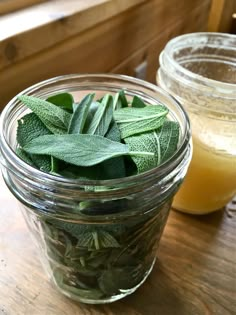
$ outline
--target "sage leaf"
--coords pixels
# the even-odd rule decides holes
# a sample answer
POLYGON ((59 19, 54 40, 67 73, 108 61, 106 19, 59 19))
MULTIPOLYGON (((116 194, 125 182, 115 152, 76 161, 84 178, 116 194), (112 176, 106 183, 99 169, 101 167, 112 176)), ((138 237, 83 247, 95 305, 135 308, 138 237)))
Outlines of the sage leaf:
POLYGON ((107 94, 106 94, 103 99, 101 104, 98 107, 88 128, 86 131, 87 134, 104 136, 106 133, 112 120, 113 116, 113 99, 111 95, 107 94))
POLYGON ((127 145, 121 143, 115 142, 103 137, 95 135, 79 134, 74 135, 68 134, 64 135, 47 135, 36 138, 26 144, 23 148, 26 152, 33 154, 42 154, 51 155, 59 159, 77 166, 90 166, 95 165, 108 159, 119 156, 129 154, 129 150, 127 145))
POLYGON ((82 233, 78 239, 78 241, 77 246, 82 247, 88 248, 90 250, 100 250, 104 248, 116 248, 120 247, 120 246, 116 239, 109 233, 105 231, 99 230, 93 230, 95 231, 84 233, 82 236, 82 233))
MULTIPOLYGON (((152 152, 156 154, 157 152, 157 142, 156 138, 157 136, 155 131, 153 132, 154 131, 146 133, 131 136, 124 139, 125 143, 128 145, 130 150, 133 151, 145 151, 152 152)), ((158 164, 158 160, 156 155, 152 156, 131 156, 131 157, 135 163, 139 174, 140 173, 141 173, 151 169, 157 166, 158 164)))
POLYGON ((165 121, 162 127, 157 130, 141 134, 136 135, 126 138, 125 137, 125 142, 129 147, 131 151, 146 151, 154 153, 155 155, 154 157, 148 156, 131 156, 137 167, 139 173, 146 171, 159 165, 170 158, 174 153, 176 151, 179 139, 179 123, 172 121, 165 121))
MULTIPOLYGON (((38 117, 35 113, 29 113, 24 116, 18 121, 17 132, 17 140, 18 144, 22 147, 28 143, 32 140, 40 136, 45 135, 52 134, 45 126, 38 117)), ((46 155, 40 155, 23 153, 23 149, 18 149, 18 153, 25 162, 31 165, 35 166, 39 169, 46 172, 50 172, 51 168, 51 158, 46 155)))
POLYGON ((163 105, 151 105, 143 108, 137 108, 129 107, 120 109, 115 111, 114 113, 114 117, 117 123, 125 123, 149 120, 149 119, 153 118, 153 119, 168 115, 168 109, 163 105))
POLYGON ((51 161, 51 157, 46 155, 40 155, 32 154, 30 156, 36 167, 42 171, 46 172, 50 172, 51 170, 51 165, 52 167, 51 161))
POLYGON ((54 95, 53 95, 47 98, 46 101, 51 103, 71 112, 73 111, 73 107, 74 101, 73 96, 69 93, 59 93, 54 95))
POLYGON ((82 133, 87 133, 87 131, 91 123, 91 121, 92 121, 97 110, 100 105, 101 104, 97 101, 93 101, 89 107, 89 109, 85 123, 84 128, 84 132, 82 133))
POLYGON ((55 227, 63 231, 65 231, 75 238, 79 238, 82 235, 86 233, 91 232, 93 231, 93 227, 89 226, 91 225, 87 225, 72 223, 68 222, 54 219, 47 219, 47 221, 55 227))
POLYGON ((18 121, 16 137, 18 144, 22 147, 28 143, 32 140, 40 136, 45 135, 51 134, 50 130, 45 127, 45 126, 38 117, 35 113, 29 113, 24 116, 20 119, 18 121))
POLYGON ((168 113, 168 109, 164 106, 160 105, 152 106, 147 106, 144 108, 137 108, 131 107, 119 109, 114 112, 114 117, 119 127, 121 134, 121 138, 123 139, 136 134, 145 132, 159 128, 164 122, 168 113))
POLYGON ((113 109, 115 110, 120 109, 126 107, 128 107, 128 102, 126 98, 125 94, 123 90, 119 91, 121 92, 116 93, 113 97, 113 109))
POLYGON ((122 102, 120 98, 120 93, 116 93, 113 97, 113 109, 115 110, 119 109, 123 107, 122 104, 122 102))
POLYGON ((110 125, 110 127, 106 134, 105 133, 105 137, 113 141, 120 142, 121 142, 121 136, 120 131, 116 122, 113 120, 110 125))
POLYGON ((141 98, 135 95, 133 98, 131 105, 131 107, 142 108, 146 107, 146 105, 142 100, 141 98))
POLYGON ((71 235, 77 239, 77 247, 84 247, 89 249, 90 250, 99 250, 105 248, 116 248, 120 247, 120 245, 114 236, 112 236, 109 232, 104 229, 97 227, 93 225, 88 225, 86 226, 82 224, 70 223, 62 221, 51 219, 53 220, 48 221, 60 229, 66 231, 71 235))
POLYGON ((93 100, 95 94, 87 94, 83 99, 78 105, 73 113, 69 126, 68 131, 69 134, 78 134, 82 133, 87 117, 87 116, 89 112, 89 108, 93 100))
POLYGON ((45 126, 53 133, 57 134, 61 134, 66 133, 68 128, 71 117, 71 114, 56 105, 53 104, 42 99, 41 99, 34 97, 25 95, 21 95, 17 98, 34 112, 40 119, 45 126))
POLYGON ((163 125, 159 133, 159 140, 160 144, 161 158, 159 159, 160 163, 161 163, 169 159, 174 153, 177 149, 179 140, 180 128, 180 127, 178 123, 173 121, 166 121, 163 125))
POLYGON ((135 266, 125 266, 114 268, 114 267, 110 269, 104 271, 98 281, 100 289, 106 294, 117 294, 121 292, 120 290, 127 290, 134 287, 139 284, 142 278, 143 274, 143 267, 139 265, 135 266))
POLYGON ((100 290, 94 289, 83 289, 70 285, 66 283, 65 284, 67 276, 66 278, 64 271, 59 269, 60 268, 56 268, 53 270, 53 274, 56 282, 59 287, 60 288, 66 292, 68 292, 76 296, 83 297, 81 298, 95 300, 102 298, 103 294, 104 295, 100 290))
MULTIPOLYGON (((124 157, 120 156, 103 162, 100 165, 103 170, 103 174, 105 174, 107 179, 117 178, 121 178, 126 176, 126 173, 124 161, 124 157)), ((114 120, 110 123, 110 127, 108 131, 105 135, 105 137, 113 141, 120 142, 121 142, 121 137, 120 132, 118 126, 114 120)))
POLYGON ((119 99, 121 103, 121 107, 124 108, 124 107, 128 107, 128 102, 126 98, 124 90, 121 90, 119 93, 119 99))
POLYGON ((34 167, 36 166, 33 162, 29 155, 23 150, 19 147, 16 150, 16 152, 17 156, 23 160, 25 162, 30 165, 34 167))
POLYGON ((81 166, 69 165, 65 168, 59 171, 59 175, 60 175, 67 178, 85 180, 103 180, 107 179, 103 171, 100 167, 101 164, 97 165, 83 167, 81 166))

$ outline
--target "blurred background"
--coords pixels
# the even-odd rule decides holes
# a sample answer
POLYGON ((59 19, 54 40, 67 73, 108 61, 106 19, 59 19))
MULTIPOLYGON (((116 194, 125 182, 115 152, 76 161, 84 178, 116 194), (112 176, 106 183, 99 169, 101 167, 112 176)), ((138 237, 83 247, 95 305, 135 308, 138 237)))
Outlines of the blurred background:
POLYGON ((131 75, 155 83, 156 71, 158 67, 158 58, 161 51, 170 39, 180 34, 203 31, 236 33, 236 0, 98 0, 0 0, 0 111, 9 100, 20 91, 33 84, 48 78, 69 73, 110 72, 131 75))

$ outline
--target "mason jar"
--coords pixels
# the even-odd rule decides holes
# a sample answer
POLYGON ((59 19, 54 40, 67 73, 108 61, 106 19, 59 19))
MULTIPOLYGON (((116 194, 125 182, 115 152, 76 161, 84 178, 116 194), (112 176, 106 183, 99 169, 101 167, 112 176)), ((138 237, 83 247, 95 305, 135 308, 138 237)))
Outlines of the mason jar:
POLYGON ((194 214, 204 214, 223 208, 236 194, 236 35, 213 33, 194 33, 177 37, 169 41, 160 56, 160 67, 157 74, 157 81, 160 86, 174 96, 184 107, 190 117, 193 140, 193 157, 185 180, 173 203, 173 207, 182 211, 194 214))
POLYGON ((14 196, 18 199, 23 215, 35 242, 42 262, 49 277, 59 291, 70 298, 87 303, 108 303, 119 299, 135 291, 145 280, 151 271, 155 262, 157 247, 167 219, 173 197, 183 180, 191 157, 191 147, 189 121, 185 112, 178 102, 156 86, 140 80, 120 75, 88 75, 67 75, 51 79, 32 86, 21 93, 45 99, 54 94, 62 92, 70 92, 74 97, 75 101, 79 101, 83 95, 92 92, 102 95, 106 93, 114 94, 122 89, 126 92, 127 99, 137 95, 151 106, 161 102, 170 109, 169 119, 179 122, 181 133, 178 149, 170 159, 160 166, 138 175, 117 179, 97 181, 89 180, 68 179, 43 172, 28 165, 15 154, 17 121, 29 111, 16 97, 12 99, 2 112, 0 123, 0 139, 2 174, 6 184, 14 196))

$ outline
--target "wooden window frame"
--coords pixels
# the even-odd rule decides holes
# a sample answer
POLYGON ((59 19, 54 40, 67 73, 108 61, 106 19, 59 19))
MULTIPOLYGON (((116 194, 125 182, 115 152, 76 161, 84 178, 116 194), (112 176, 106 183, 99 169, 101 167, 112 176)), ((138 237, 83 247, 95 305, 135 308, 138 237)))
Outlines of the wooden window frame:
POLYGON ((0 0, 0 15, 7 14, 7 13, 19 10, 33 5, 47 1, 49 0, 0 0))

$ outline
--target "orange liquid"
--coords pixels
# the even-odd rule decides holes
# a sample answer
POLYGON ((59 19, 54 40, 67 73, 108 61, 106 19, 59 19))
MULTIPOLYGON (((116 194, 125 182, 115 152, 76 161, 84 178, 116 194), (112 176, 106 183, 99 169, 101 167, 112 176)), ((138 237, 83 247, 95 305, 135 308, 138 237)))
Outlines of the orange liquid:
POLYGON ((185 180, 179 191, 174 199, 173 207, 181 211, 194 214, 202 214, 209 213, 222 208, 236 195, 236 156, 226 154, 226 152, 217 152, 212 148, 206 146, 196 139, 193 139, 193 157, 185 180))

